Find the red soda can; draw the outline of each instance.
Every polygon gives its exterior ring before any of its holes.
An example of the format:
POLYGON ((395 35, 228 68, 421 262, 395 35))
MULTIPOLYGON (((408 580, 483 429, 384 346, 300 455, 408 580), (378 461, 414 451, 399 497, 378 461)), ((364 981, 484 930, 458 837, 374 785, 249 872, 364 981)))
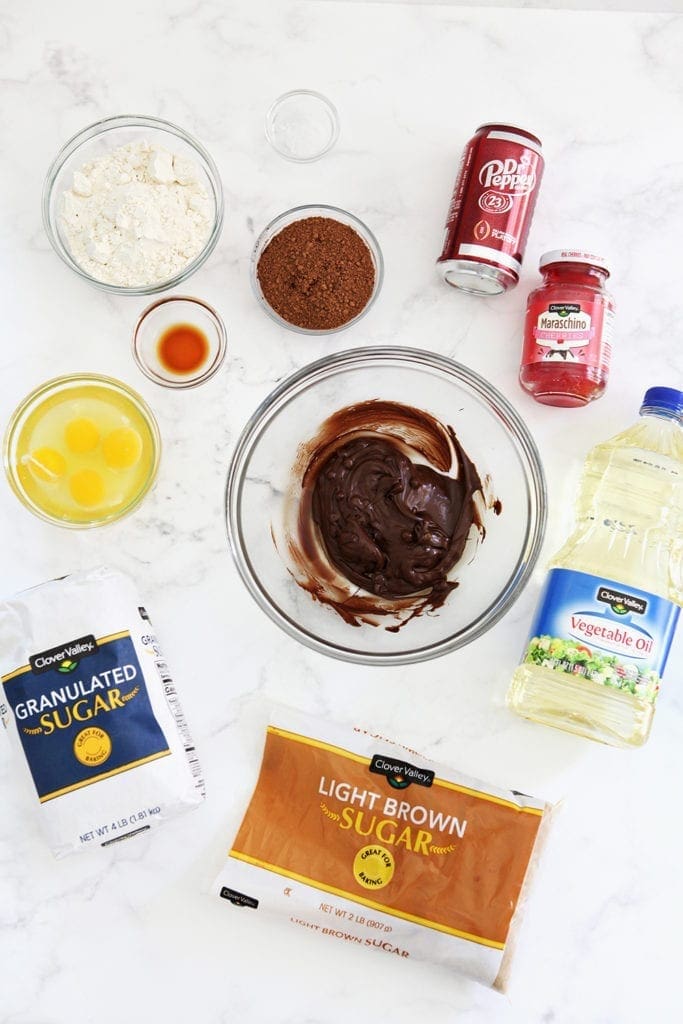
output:
POLYGON ((544 166, 540 140, 529 132, 511 125, 487 124, 478 128, 463 153, 446 223, 444 244, 437 266, 447 282, 457 288, 480 295, 500 294, 518 283, 522 259, 544 166))

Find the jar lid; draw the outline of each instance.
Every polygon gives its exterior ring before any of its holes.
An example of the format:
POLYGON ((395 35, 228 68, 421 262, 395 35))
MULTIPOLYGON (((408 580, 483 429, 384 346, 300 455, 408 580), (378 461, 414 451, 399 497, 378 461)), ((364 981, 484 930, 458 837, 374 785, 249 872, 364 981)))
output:
POLYGON ((550 264, 559 263, 576 263, 596 267, 604 271, 609 275, 609 269, 605 258, 596 254, 579 250, 563 249, 561 250, 554 250, 544 253, 539 260, 539 271, 550 264))

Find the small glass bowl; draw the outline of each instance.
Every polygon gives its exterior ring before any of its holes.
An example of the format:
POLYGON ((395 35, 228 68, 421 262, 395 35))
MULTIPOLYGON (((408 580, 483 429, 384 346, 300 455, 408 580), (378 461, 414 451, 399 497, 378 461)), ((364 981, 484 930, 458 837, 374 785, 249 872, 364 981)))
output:
POLYGON ((147 116, 115 116, 97 122, 83 129, 66 142, 53 161, 47 173, 42 196, 43 223, 48 238, 57 255, 81 278, 101 290, 121 295, 143 295, 154 294, 177 286, 202 266, 213 251, 219 238, 223 221, 224 205, 221 181, 215 163, 203 146, 181 128, 167 121, 147 116), (122 145, 142 140, 159 143, 172 152, 188 157, 200 168, 202 183, 213 204, 213 221, 210 233, 201 252, 174 276, 166 280, 141 286, 118 286, 101 281, 86 272, 72 256, 61 229, 59 206, 62 194, 71 186, 73 173, 84 164, 122 145))
POLYGON ((339 118, 336 108, 324 95, 312 90, 294 90, 284 94, 274 101, 266 114, 265 125, 266 138, 278 154, 288 160, 300 163, 312 162, 319 159, 333 148, 339 136, 339 118))
POLYGON ((39 518, 55 525, 72 528, 89 528, 117 521, 136 509, 155 482, 160 459, 161 437, 155 417, 148 405, 138 393, 119 380, 94 373, 76 373, 49 380, 27 395, 12 415, 5 434, 3 449, 4 466, 10 486, 24 506, 39 518), (122 423, 133 426, 141 432, 143 443, 152 452, 147 472, 140 475, 138 485, 123 504, 108 513, 97 515, 95 509, 89 517, 86 509, 76 515, 58 509, 53 500, 51 512, 49 499, 41 502, 30 494, 30 489, 23 478, 22 449, 28 439, 26 435, 35 428, 37 419, 43 409, 47 412, 64 399, 73 402, 73 413, 77 416, 87 414, 86 404, 94 398, 100 401, 110 402, 122 418, 122 423))
POLYGON ((215 309, 200 299, 188 296, 170 296, 158 300, 146 308, 139 317, 134 330, 132 344, 133 356, 139 368, 150 380, 162 386, 174 389, 187 389, 196 387, 210 379, 217 371, 223 362, 227 348, 227 335, 222 319, 215 309), (208 342, 209 350, 206 358, 196 370, 189 373, 174 373, 163 366, 158 354, 158 341, 165 330, 179 324, 190 324, 200 330, 208 342))
POLYGON ((510 403, 487 381, 461 364, 422 349, 381 346, 348 350, 318 360, 289 376, 264 400, 243 429, 228 470, 225 505, 228 540, 236 566, 249 593, 268 616, 291 637, 315 651, 361 665, 401 665, 422 662, 460 648, 486 633, 510 608, 526 586, 539 554, 546 524, 547 496, 540 455, 527 428, 510 403), (297 462, 303 447, 333 412, 347 406, 379 399, 420 407, 454 429, 461 444, 475 464, 483 482, 489 479, 497 504, 485 514, 486 537, 471 557, 464 557, 448 574, 458 585, 443 606, 430 613, 419 615, 396 632, 381 626, 348 624, 336 611, 316 599, 296 582, 299 572, 291 557, 289 525, 299 510, 292 502, 292 483, 301 467, 297 462))
POLYGON ((257 239, 251 256, 250 277, 254 295, 264 311, 279 325, 296 332, 307 335, 328 335, 346 329, 354 324, 364 316, 376 300, 382 285, 384 273, 384 264, 382 254, 376 238, 367 226, 351 213, 330 205, 305 205, 290 209, 277 217, 268 224, 257 239), (284 228, 297 221, 314 217, 326 217, 351 227, 362 239, 369 249, 375 272, 375 279, 372 293, 364 308, 354 317, 338 327, 327 329, 310 329, 301 327, 284 319, 269 305, 262 291, 258 277, 258 263, 263 252, 272 239, 284 228))

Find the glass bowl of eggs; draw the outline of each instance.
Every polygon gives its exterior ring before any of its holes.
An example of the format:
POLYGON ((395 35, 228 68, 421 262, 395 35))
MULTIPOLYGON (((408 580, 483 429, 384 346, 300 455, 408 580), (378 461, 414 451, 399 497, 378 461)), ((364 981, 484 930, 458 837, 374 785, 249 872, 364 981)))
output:
POLYGON ((136 508, 154 483, 159 463, 161 445, 158 426, 151 410, 138 394, 120 381, 102 375, 79 373, 49 380, 27 396, 12 415, 5 435, 3 453, 5 469, 10 486, 27 509, 50 523, 73 528, 93 527, 118 520, 136 508))

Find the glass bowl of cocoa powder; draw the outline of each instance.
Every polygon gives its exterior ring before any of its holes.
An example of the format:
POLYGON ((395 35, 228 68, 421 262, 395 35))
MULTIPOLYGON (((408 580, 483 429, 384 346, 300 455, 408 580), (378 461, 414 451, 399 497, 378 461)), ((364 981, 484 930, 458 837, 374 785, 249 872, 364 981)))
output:
POLYGON ((368 227, 351 213, 330 205, 305 205, 288 210, 269 223, 257 240, 251 257, 251 282, 257 300, 268 316, 281 326, 304 334, 319 335, 332 333, 350 327, 366 314, 378 296, 383 280, 383 258, 378 242, 368 227))

